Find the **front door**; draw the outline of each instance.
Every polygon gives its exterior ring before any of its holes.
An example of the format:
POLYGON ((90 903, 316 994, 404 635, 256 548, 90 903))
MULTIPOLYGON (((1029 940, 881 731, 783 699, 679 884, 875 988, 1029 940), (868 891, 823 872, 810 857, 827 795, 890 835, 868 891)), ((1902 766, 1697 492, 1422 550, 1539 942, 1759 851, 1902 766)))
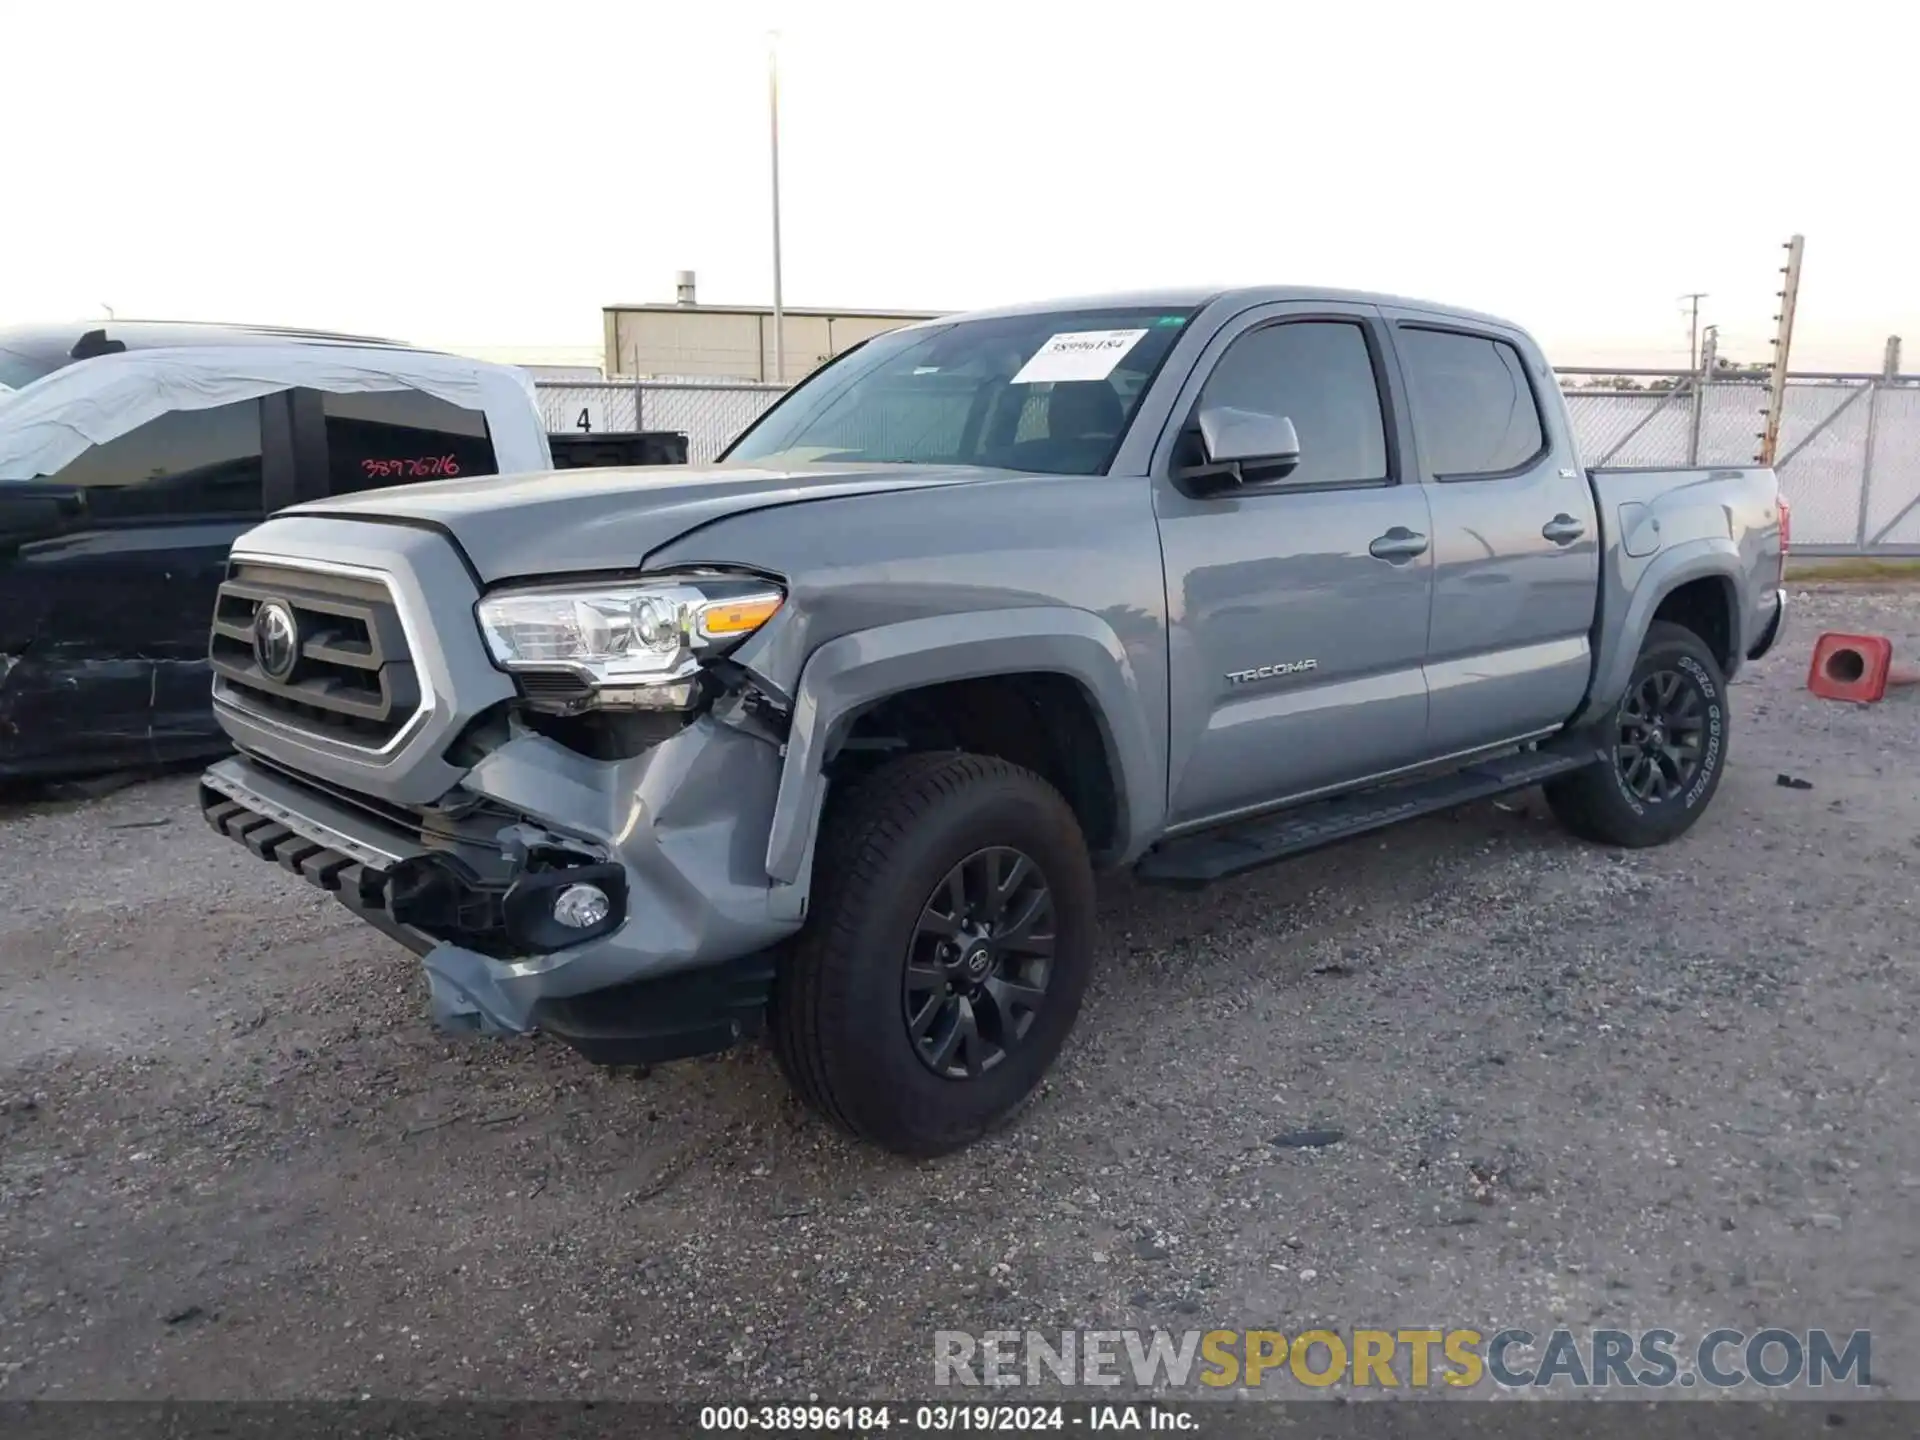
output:
POLYGON ((1172 442, 1161 447, 1155 493, 1167 579, 1171 645, 1170 822, 1186 828, 1358 782, 1420 761, 1427 742, 1427 696, 1423 673, 1431 594, 1430 526, 1425 488, 1403 473, 1404 424, 1391 410, 1382 322, 1371 307, 1290 304, 1261 306, 1231 321, 1209 345, 1174 409, 1172 442), (1173 477, 1179 464, 1197 459, 1197 413, 1202 402, 1287 417, 1299 435, 1300 462, 1289 474, 1248 471, 1239 487, 1205 494, 1173 477))
POLYGON ((90 769, 150 763, 220 743, 209 700, 208 628, 228 551, 236 538, 261 519, 279 485, 269 482, 263 451, 261 400, 250 400, 208 409, 169 412, 80 454, 55 475, 0 483, 0 681, 0 770, 19 772, 90 769))

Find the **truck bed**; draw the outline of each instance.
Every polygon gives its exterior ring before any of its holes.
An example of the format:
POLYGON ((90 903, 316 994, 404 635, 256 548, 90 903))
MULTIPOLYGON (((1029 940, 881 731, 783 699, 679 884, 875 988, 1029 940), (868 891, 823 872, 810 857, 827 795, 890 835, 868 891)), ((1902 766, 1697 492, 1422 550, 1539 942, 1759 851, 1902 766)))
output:
POLYGON ((661 431, 611 432, 552 432, 548 437, 555 469, 631 466, 680 465, 688 463, 689 443, 685 432, 661 431))

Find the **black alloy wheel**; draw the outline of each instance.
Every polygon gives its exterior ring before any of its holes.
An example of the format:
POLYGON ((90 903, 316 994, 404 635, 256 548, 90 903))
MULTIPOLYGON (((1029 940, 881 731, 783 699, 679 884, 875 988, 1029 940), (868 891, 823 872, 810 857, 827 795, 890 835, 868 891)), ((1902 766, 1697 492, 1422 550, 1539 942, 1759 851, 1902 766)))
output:
POLYGON ((1028 855, 1004 845, 975 851, 950 869, 924 904, 908 945, 902 984, 903 1017, 916 1055, 934 1073, 950 1080, 974 1079, 1002 1063, 1030 1032, 1046 1001, 1054 948, 1054 897, 1043 872, 1028 855))
POLYGON ((1546 782, 1543 793, 1553 814, 1574 834, 1597 843, 1635 848, 1665 844, 1688 832, 1709 806, 1727 767, 1729 727, 1725 679, 1713 649, 1701 635, 1669 621, 1653 621, 1613 715, 1595 729, 1594 763, 1546 782))
POLYGON ((806 922, 778 963, 769 1009, 770 1036, 783 1071, 808 1107, 854 1135, 915 1159, 949 1154, 1010 1120, 1038 1090, 1074 1024, 1092 969, 1097 917, 1092 863, 1074 810, 1045 778, 996 756, 922 751, 890 759, 838 790, 822 819, 806 922))
POLYGON ((1707 723, 1705 698, 1694 678, 1678 669, 1660 669, 1638 679, 1621 704, 1614 755, 1621 782, 1642 802, 1664 803, 1684 793, 1697 778, 1705 758, 1707 723))

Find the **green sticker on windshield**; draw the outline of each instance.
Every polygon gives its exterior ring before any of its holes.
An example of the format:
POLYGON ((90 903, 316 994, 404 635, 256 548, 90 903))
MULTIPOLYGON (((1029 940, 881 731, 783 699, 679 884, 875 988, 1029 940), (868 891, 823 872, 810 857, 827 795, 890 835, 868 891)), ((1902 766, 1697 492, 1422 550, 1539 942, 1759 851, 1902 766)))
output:
POLYGON ((1184 324, 1187 317, 1179 315, 1164 315, 1156 319, 1155 325, 1162 327, 1175 327, 1184 324))

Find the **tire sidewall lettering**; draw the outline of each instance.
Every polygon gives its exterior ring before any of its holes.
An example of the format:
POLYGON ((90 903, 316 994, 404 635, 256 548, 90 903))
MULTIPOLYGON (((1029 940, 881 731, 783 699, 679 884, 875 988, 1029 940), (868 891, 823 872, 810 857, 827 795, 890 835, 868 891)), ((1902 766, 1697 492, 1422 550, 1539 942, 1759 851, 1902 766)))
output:
POLYGON ((1712 787, 1721 765, 1724 752, 1726 724, 1719 689, 1714 679, 1694 657, 1682 654, 1678 661, 1678 666, 1694 680, 1700 691, 1706 708, 1707 740, 1699 775, 1682 800, 1683 808, 1693 809, 1712 787))

